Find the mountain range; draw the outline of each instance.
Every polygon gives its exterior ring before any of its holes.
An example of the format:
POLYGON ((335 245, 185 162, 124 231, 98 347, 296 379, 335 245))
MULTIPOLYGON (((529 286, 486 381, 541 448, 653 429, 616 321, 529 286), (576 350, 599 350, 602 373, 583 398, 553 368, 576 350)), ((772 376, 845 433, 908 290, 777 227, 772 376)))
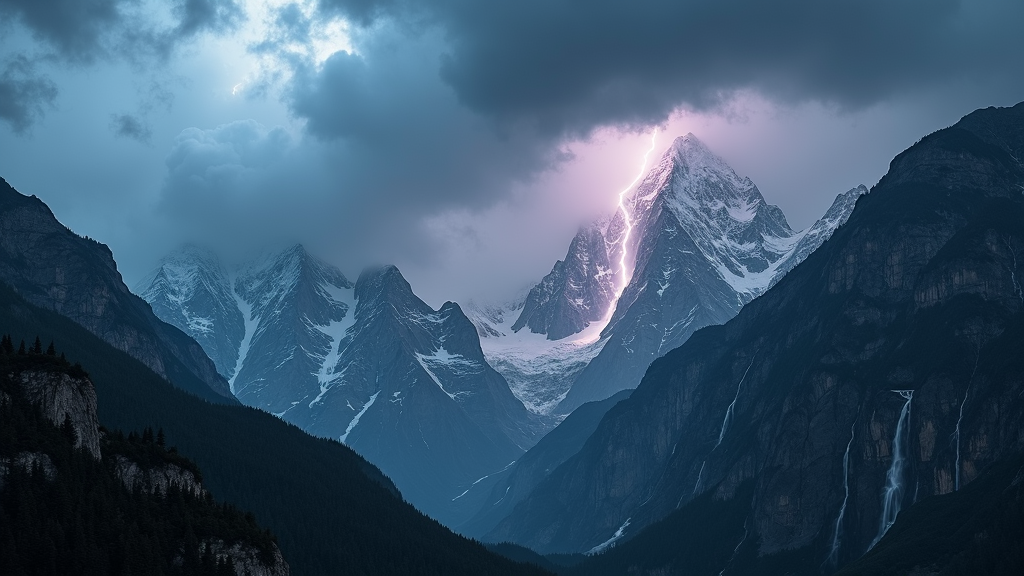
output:
POLYGON ((510 306, 469 306, 469 317, 453 302, 434 310, 421 301, 394 266, 365 271, 353 285, 340 271, 296 247, 227 268, 211 250, 187 245, 169 255, 134 288, 161 319, 187 332, 203 346, 240 401, 274 414, 315 435, 341 440, 382 468, 415 505, 450 526, 461 526, 492 502, 485 502, 522 454, 579 404, 603 399, 636 385, 650 361, 682 342, 700 326, 724 322, 817 247, 848 216, 864 187, 840 195, 827 215, 806 231, 792 232, 780 210, 767 204, 751 180, 741 178, 692 134, 677 139, 628 200, 631 235, 622 211, 578 232, 565 259, 519 301, 510 306))
POLYGON ((473 497, 458 497, 477 480, 505 468, 537 440, 539 421, 513 395, 503 377, 486 364, 474 328, 457 304, 449 302, 436 311, 417 298, 397 268, 390 266, 364 271, 354 284, 335 268, 311 256, 299 245, 228 271, 212 253, 191 245, 169 256, 137 289, 158 316, 189 331, 208 351, 229 381, 233 394, 244 403, 265 410, 315 435, 343 441, 382 468, 409 499, 430 515, 450 525, 460 523, 478 504, 473 497))
MULTIPOLYGON (((580 450, 540 482, 486 538, 510 540, 541 552, 600 552, 633 537, 647 543, 666 537, 664 517, 681 518, 717 507, 723 524, 714 525, 734 541, 707 573, 826 573, 886 544, 885 536, 902 512, 929 498, 959 492, 994 466, 1013 461, 1024 451, 1024 367, 1018 352, 1024 343, 1024 301, 1019 254, 1024 247, 1024 136, 1024 103, 1014 108, 981 110, 927 137, 895 158, 879 183, 858 201, 849 221, 809 257, 727 323, 699 330, 683 345, 653 363, 633 395, 612 407, 580 450)), ((653 571, 654 560, 632 559, 653 571)), ((1014 483, 1019 464, 1003 478, 1014 483)), ((916 529, 928 533, 941 529, 919 524, 916 529)), ((967 537, 951 540, 966 547, 967 537)))
POLYGON ((821 245, 846 220, 866 188, 861 185, 837 196, 827 213, 807 229, 794 233, 780 209, 767 203, 750 178, 742 178, 692 133, 676 139, 614 214, 578 231, 565 256, 525 297, 505 305, 476 306, 471 313, 488 360, 501 372, 527 406, 542 414, 567 414, 584 402, 602 400, 619 391, 634 388, 654 359, 683 343, 697 328, 727 322, 747 303, 764 292, 821 245))
MULTIPOLYGON (((162 461, 192 462, 183 466, 202 484, 204 507, 213 519, 242 517, 245 530, 254 527, 256 543, 275 538, 285 562, 295 574, 379 573, 384 574, 544 574, 540 569, 503 559, 476 543, 456 535, 409 505, 387 475, 336 440, 318 439, 261 410, 246 407, 216 391, 229 385, 221 376, 206 385, 183 361, 160 374, 151 365, 157 360, 176 359, 175 352, 199 345, 179 330, 156 319, 148 305, 128 292, 105 245, 76 235, 59 223, 39 199, 22 195, 0 179, 0 222, 5 225, 3 263, 0 267, 0 323, 12 341, 53 341, 60 357, 30 350, 28 361, 36 357, 59 366, 43 369, 76 389, 96 388, 92 396, 92 434, 79 433, 77 414, 89 414, 90 395, 48 391, 44 385, 36 386, 35 413, 72 414, 65 436, 89 451, 73 457, 71 474, 64 467, 70 448, 21 433, 22 416, 11 417, 7 379, 18 374, 5 372, 0 399, 2 438, 0 459, 0 539, 20 545, 17 557, 6 545, 0 549, 0 573, 20 573, 20 569, 33 574, 78 573, 113 573, 110 564, 71 565, 81 555, 75 545, 90 534, 100 535, 88 544, 86 557, 164 561, 175 574, 173 558, 160 557, 165 546, 174 546, 176 535, 166 529, 189 526, 188 507, 165 501, 158 513, 169 517, 153 519, 153 506, 124 487, 122 495, 111 495, 111 477, 129 477, 136 488, 150 485, 146 470, 162 461), (107 456, 126 450, 141 458, 139 467, 110 472, 119 460, 111 455, 95 466, 73 464, 93 461, 106 441, 121 446, 107 456), (132 436, 146 429, 174 449, 132 448, 132 436), (87 508, 101 498, 130 503, 119 517, 116 510, 92 511, 87 508), (60 482, 51 484, 43 465, 52 460, 60 482), (76 522, 68 507, 88 513, 84 522, 76 522), (132 335, 135 339, 107 341, 111 334, 132 335), (49 500, 36 506, 27 494, 36 494, 49 500), (114 430, 128 430, 127 447, 114 430), (3 482, 13 477, 18 483, 16 493, 3 482), (136 522, 142 522, 142 534, 129 533, 136 522), (18 454, 27 448, 33 452, 28 461, 18 454), (211 498, 238 508, 232 513, 211 498), (166 342, 156 338, 167 333, 177 338, 166 342), (149 516, 134 513, 150 505, 149 516), (5 459, 14 450, 14 467, 5 459), (11 228, 25 237, 12 237, 11 228)), ((230 526, 213 525, 213 536, 230 534, 230 526)), ((182 574, 209 574, 201 567, 192 571, 187 559, 182 574)), ((206 525, 193 524, 194 537, 202 538, 206 525)), ((204 353, 199 367, 215 365, 204 353)), ((234 572, 243 575, 246 565, 237 561, 234 572)), ((148 573, 144 564, 126 572, 148 573)))

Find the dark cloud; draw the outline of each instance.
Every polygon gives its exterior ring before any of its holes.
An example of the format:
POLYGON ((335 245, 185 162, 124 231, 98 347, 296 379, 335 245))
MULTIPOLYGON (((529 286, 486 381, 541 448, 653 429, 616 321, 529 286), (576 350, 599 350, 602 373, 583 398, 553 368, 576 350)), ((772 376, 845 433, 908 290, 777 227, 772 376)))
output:
POLYGON ((293 73, 285 92, 285 102, 305 129, 286 145, 272 146, 271 129, 214 129, 186 135, 171 155, 163 197, 179 228, 218 236, 213 243, 254 241, 269 232, 371 259, 376 251, 431 260, 446 211, 471 216, 524 198, 525 191, 537 177, 562 164, 565 137, 586 136, 597 126, 658 123, 679 106, 705 110, 719 106, 740 90, 752 90, 782 103, 821 99, 854 109, 949 72, 965 71, 958 43, 970 28, 992 20, 987 16, 969 25, 958 20, 962 7, 947 0, 911 3, 919 12, 912 17, 907 4, 832 2, 825 7, 816 2, 789 0, 772 4, 725 2, 598 2, 580 6, 560 0, 391 2, 327 0, 352 22, 352 52, 340 51, 318 64, 304 51, 322 25, 297 4, 284 5, 274 14, 275 28, 251 50, 289 64, 293 73), (236 154, 242 141, 278 156, 252 165, 221 160, 236 154), (947 33, 951 45, 938 50, 932 34, 947 33), (204 233, 196 224, 205 218, 211 223, 204 233))
MULTIPOLYGON (((42 53, 42 58, 51 63, 76 66, 90 65, 101 59, 123 60, 140 67, 156 62, 163 63, 176 48, 204 32, 220 32, 237 25, 244 15, 237 0, 166 0, 176 20, 171 24, 156 21, 139 0, 0 0, 0 20, 6 27, 23 26, 36 42, 36 46, 20 46, 20 50, 42 53)), ((6 64, 0 86, 0 117, 9 122, 21 134, 52 105, 57 95, 56 86, 44 76, 35 74, 28 60, 15 58, 6 64)), ((120 124, 114 133, 148 141, 148 129, 139 131, 140 124, 124 123, 124 117, 119 120, 120 124)), ((158 93, 150 98, 155 101, 167 98, 158 93)))
POLYGON ((318 68, 306 67, 294 79, 290 102, 293 112, 307 120, 306 131, 319 140, 334 142, 336 177, 368 200, 390 206, 401 204, 404 210, 439 211, 454 205, 473 208, 487 205, 507 193, 510 181, 526 179, 558 158, 555 141, 532 130, 509 125, 498 130, 491 121, 462 106, 451 89, 438 79, 437 68, 443 48, 441 37, 427 33, 410 36, 397 27, 376 28, 372 35, 356 38, 360 53, 337 52, 318 68))
POLYGON ((112 29, 121 26, 123 19, 121 7, 126 0, 0 0, 0 14, 6 19, 17 19, 27 27, 35 37, 54 48, 62 57, 78 62, 92 60, 102 48, 103 39, 112 29))
POLYGON ((154 21, 139 0, 0 0, 0 17, 16 21, 25 26, 38 41, 50 48, 61 61, 75 64, 90 63, 99 58, 115 56, 137 61, 149 57, 164 57, 180 43, 190 40, 200 33, 208 31, 220 31, 236 25, 242 17, 242 9, 236 0, 166 0, 176 20, 172 25, 154 21))
POLYGON ((217 32, 234 27, 243 17, 242 7, 234 0, 180 0, 174 10, 180 19, 172 37, 181 38, 190 38, 201 32, 210 31, 217 32))
POLYGON ((322 0, 322 5, 366 26, 388 20, 440 26, 445 32, 448 50, 439 70, 463 103, 482 113, 505 120, 529 120, 539 128, 559 132, 585 133, 595 125, 657 123, 678 106, 696 110, 714 110, 739 91, 752 90, 781 103, 819 101, 858 110, 908 90, 957 82, 987 81, 1015 74, 1024 59, 1024 5, 1016 0, 977 2, 950 0, 836 0, 782 0, 770 3, 759 0, 630 0, 587 2, 564 0, 435 0, 428 2, 405 0, 322 0))
POLYGON ((0 119, 6 121, 16 133, 24 133, 38 117, 42 116, 47 109, 52 107, 58 93, 56 85, 47 77, 38 73, 32 62, 25 57, 18 55, 1 64, 0 81, 0 119))
POLYGON ((359 40, 365 56, 338 52, 320 65, 300 66, 287 98, 292 110, 306 121, 304 134, 296 138, 250 121, 225 125, 211 130, 189 129, 181 133, 167 160, 168 175, 162 193, 162 211, 173 219, 175 233, 219 245, 257 244, 273 235, 282 239, 332 247, 351 246, 350 253, 366 259, 397 252, 427 257, 432 248, 430 231, 422 227, 423 218, 458 207, 481 208, 507 198, 512 185, 549 166, 558 153, 551 140, 520 130, 495 131, 493 123, 460 105, 450 87, 442 82, 436 72, 441 52, 441 39, 426 33, 410 38, 392 27, 359 40))
POLYGON ((152 129, 140 118, 130 114, 111 114, 111 129, 116 136, 123 137, 136 140, 142 143, 149 143, 152 136, 152 129))

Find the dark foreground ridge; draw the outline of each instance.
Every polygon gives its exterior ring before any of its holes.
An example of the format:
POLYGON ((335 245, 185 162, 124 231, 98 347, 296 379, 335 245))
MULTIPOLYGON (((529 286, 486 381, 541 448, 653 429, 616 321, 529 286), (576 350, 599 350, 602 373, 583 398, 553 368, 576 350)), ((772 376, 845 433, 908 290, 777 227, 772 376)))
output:
POLYGON ((44 353, 37 338, 35 347, 15 349, 7 335, 0 347, 0 572, 13 575, 116 574, 149 574, 233 576, 239 571, 261 576, 287 576, 290 572, 270 532, 259 527, 253 517, 228 504, 218 504, 202 486, 198 466, 165 445, 164 433, 147 428, 142 434, 101 431, 97 427, 95 391, 82 367, 69 363, 51 347, 44 353))
MULTIPOLYGON (((382 574, 543 574, 542 570, 512 562, 489 552, 480 544, 458 537, 403 501, 391 482, 374 467, 346 447, 334 441, 313 438, 297 428, 259 410, 205 400, 174 386, 180 376, 194 383, 186 388, 211 400, 218 400, 193 372, 157 374, 140 361, 108 344, 77 322, 28 302, 7 285, 0 287, 0 326, 17 340, 35 338, 58 342, 68 357, 76 359, 91 376, 99 401, 99 423, 109 428, 126 430, 163 429, 167 442, 194 460, 203 472, 203 487, 219 499, 253 513, 258 523, 273 530, 283 554, 296 574, 309 575, 349 573, 382 574)), ((38 258, 27 258, 8 244, 6 271, 16 278, 35 278, 45 293, 47 276, 32 267, 44 261, 50 271, 60 268, 61 252, 37 254, 38 258)), ((43 211, 45 204, 9 191, 10 198, 23 199, 34 213, 43 211)), ((7 210, 22 210, 22 202, 0 205, 0 222, 9 216, 7 210)), ((71 298, 85 299, 74 292, 81 284, 61 285, 71 298)), ((157 344, 154 358, 174 357, 157 344)), ((128 321, 115 315, 109 318, 116 325, 128 321)))

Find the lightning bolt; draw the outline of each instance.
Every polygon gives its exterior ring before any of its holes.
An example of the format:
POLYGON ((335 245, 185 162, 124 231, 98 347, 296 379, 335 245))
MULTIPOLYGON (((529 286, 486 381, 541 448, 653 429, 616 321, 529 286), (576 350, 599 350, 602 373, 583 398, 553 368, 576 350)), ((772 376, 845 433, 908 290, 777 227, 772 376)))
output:
POLYGON ((636 177, 631 181, 629 185, 620 192, 618 205, 623 215, 625 226, 625 230, 622 240, 622 250, 619 265, 620 263, 621 280, 615 296, 616 302, 621 295, 630 279, 627 273, 627 266, 626 259, 627 245, 633 229, 633 225, 631 221, 631 216, 626 207, 625 200, 626 194, 635 187, 645 173, 650 153, 654 150, 658 133, 658 128, 656 127, 652 134, 650 147, 644 155, 642 163, 636 177))

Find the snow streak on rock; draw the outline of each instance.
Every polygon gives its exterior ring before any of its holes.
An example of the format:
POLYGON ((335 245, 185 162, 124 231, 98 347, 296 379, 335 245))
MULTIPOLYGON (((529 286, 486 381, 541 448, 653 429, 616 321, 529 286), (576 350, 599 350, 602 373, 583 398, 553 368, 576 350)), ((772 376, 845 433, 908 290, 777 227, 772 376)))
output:
POLYGON ((628 518, 614 533, 608 540, 590 549, 586 554, 591 555, 599 554, 609 548, 614 546, 616 542, 620 540, 625 534, 625 530, 630 524, 632 518, 628 518))

